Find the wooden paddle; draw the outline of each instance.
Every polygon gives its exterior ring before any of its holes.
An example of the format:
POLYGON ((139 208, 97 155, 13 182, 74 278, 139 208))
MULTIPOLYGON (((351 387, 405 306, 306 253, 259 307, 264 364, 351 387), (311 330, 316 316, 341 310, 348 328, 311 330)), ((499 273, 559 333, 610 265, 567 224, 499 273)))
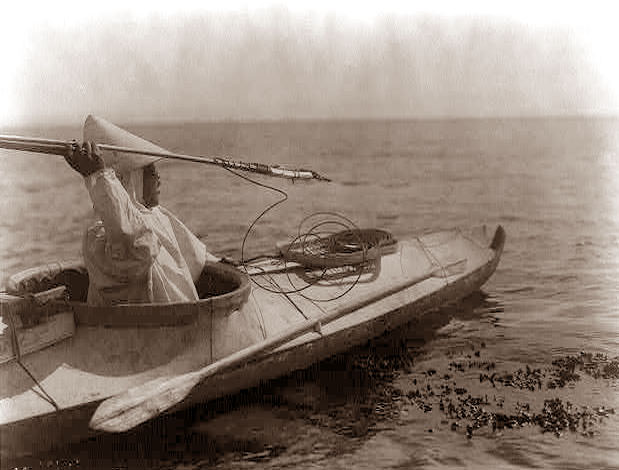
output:
POLYGON ((279 334, 234 353, 201 369, 171 378, 165 377, 156 379, 130 389, 101 403, 90 420, 90 427, 96 430, 110 432, 124 432, 168 410, 185 399, 189 395, 193 388, 210 376, 227 369, 240 366, 312 330, 320 331, 321 324, 326 324, 354 311, 411 286, 433 277, 447 277, 462 273, 466 266, 466 259, 435 268, 426 273, 396 285, 387 291, 366 296, 346 308, 332 312, 320 318, 308 320, 287 329, 279 334))

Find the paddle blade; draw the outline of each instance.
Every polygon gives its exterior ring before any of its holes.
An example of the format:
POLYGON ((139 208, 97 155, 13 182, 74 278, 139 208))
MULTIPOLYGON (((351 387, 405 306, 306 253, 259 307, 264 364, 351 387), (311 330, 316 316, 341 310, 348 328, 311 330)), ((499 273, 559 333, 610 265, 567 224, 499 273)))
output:
POLYGON ((452 276, 456 275, 461 274, 465 271, 467 263, 467 259, 463 259, 443 266, 436 267, 432 272, 432 277, 446 278, 452 276))
POLYGON ((200 379, 192 374, 185 374, 173 378, 165 377, 159 378, 148 383, 148 386, 142 385, 132 388, 125 392, 110 398, 101 403, 91 418, 89 425, 91 429, 107 432, 116 433, 127 431, 155 417, 168 410, 185 399, 200 379))

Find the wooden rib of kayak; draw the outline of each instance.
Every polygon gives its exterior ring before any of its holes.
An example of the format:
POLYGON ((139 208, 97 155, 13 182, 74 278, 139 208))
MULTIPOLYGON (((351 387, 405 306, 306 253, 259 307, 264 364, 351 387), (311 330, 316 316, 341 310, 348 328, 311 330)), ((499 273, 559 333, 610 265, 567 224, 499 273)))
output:
MULTIPOLYGON (((83 303, 87 276, 79 262, 49 265, 13 276, 7 288, 14 293, 26 291, 36 295, 21 296, 2 293, 0 299, 2 320, 0 338, 0 450, 3 458, 45 449, 91 436, 90 419, 103 401, 189 374, 248 350, 260 351, 198 380, 185 397, 165 412, 173 412, 200 402, 231 394, 309 365, 400 326, 444 304, 465 297, 480 288, 495 271, 505 243, 505 232, 500 226, 491 232, 482 227, 466 231, 457 229, 437 232, 398 241, 395 247, 372 259, 365 273, 337 273, 314 279, 315 284, 299 293, 280 294, 259 287, 277 285, 288 292, 311 281, 312 272, 277 259, 265 260, 248 267, 248 274, 221 263, 207 264, 197 286, 204 298, 196 302, 170 305, 155 304, 126 305, 94 309, 83 303), (320 328, 298 329, 298 334, 271 348, 254 348, 287 331, 295 331, 296 325, 309 325, 311 320, 321 321, 320 328), (458 272, 449 272, 446 267, 458 265, 458 272)), ((125 135, 103 120, 95 120, 97 131, 109 144, 126 145, 125 135)), ((140 138, 132 136, 131 146, 140 138)))

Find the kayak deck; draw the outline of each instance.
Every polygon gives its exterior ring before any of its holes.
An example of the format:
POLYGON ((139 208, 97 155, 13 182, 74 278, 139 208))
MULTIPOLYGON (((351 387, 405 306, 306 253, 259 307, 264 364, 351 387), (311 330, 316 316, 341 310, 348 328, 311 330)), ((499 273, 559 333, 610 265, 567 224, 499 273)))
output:
MULTIPOLYGON (((357 297, 376 295, 377 299, 321 327, 319 331, 309 332, 244 365, 207 378, 183 403, 173 410, 178 410, 189 404, 217 398, 250 387, 258 382, 278 377, 289 372, 307 367, 316 362, 360 344, 411 321, 436 308, 463 298, 479 289, 495 271, 504 247, 505 235, 503 228, 499 226, 491 236, 483 226, 467 234, 458 230, 444 231, 401 243, 399 249, 392 255, 383 257, 380 275, 371 283, 355 285, 353 290, 340 299, 338 308, 345 308, 347 296, 357 297), (437 258, 433 261, 445 265, 468 254, 465 272, 446 278, 431 278, 419 283, 411 285, 385 297, 380 297, 380 293, 394 282, 402 282, 395 274, 400 270, 413 277, 417 269, 408 269, 402 261, 409 255, 419 252, 421 244, 437 258)), ((326 307, 304 299, 298 294, 287 294, 306 310, 297 313, 296 322, 309 318, 321 318, 333 308, 331 300, 326 307)), ((288 301, 254 288, 251 295, 261 307, 278 301, 274 306, 282 307, 288 301)), ((269 332, 273 335, 290 325, 282 320, 278 323, 272 319, 269 332)), ((284 272, 277 275, 288 277, 284 272)), ((338 292, 342 287, 334 288, 338 292)))
MULTIPOLYGON (((330 313, 347 308, 358 299, 367 299, 371 305, 394 286, 407 284, 407 280, 414 279, 435 268, 445 267, 461 261, 465 262, 465 271, 452 279, 435 277, 411 287, 406 300, 411 301, 443 286, 448 284, 454 279, 464 276, 493 257, 493 253, 488 249, 489 243, 481 250, 474 238, 469 238, 457 229, 432 234, 400 242, 394 252, 381 258, 373 269, 360 275, 353 273, 343 279, 330 279, 328 274, 314 284, 307 284, 313 279, 308 280, 303 268, 283 269, 284 263, 280 260, 268 262, 267 272, 263 274, 254 273, 254 281, 275 290, 280 289, 290 294, 282 295, 259 288, 252 290, 252 295, 265 320, 265 329, 268 335, 276 334, 287 326, 306 319, 320 318, 330 313), (304 289, 299 292, 292 292, 296 289, 304 289), (269 273, 269 269, 276 272, 269 273)), ((358 319, 352 314, 336 320, 326 328, 337 329, 347 324, 354 324, 358 319)))

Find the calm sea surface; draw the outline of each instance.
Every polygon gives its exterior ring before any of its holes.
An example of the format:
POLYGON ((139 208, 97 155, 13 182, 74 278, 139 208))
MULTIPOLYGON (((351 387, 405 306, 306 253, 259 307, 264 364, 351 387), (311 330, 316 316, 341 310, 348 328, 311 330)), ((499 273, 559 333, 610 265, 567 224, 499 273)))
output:
MULTIPOLYGON (((619 380, 580 372, 580 378, 556 389, 546 386, 555 360, 585 353, 619 356, 619 121, 610 119, 509 119, 499 120, 200 123, 127 127, 132 131, 173 151, 201 155, 228 155, 236 159, 307 167, 333 178, 333 183, 310 183, 258 178, 288 192, 289 200, 268 214, 250 235, 247 252, 271 251, 275 241, 292 237, 302 218, 316 211, 336 211, 361 226, 386 228, 400 239, 429 229, 501 223, 509 235, 501 263, 481 294, 361 348, 254 391, 196 409, 174 420, 163 421, 133 435, 78 444, 51 456, 36 456, 25 464, 69 468, 265 468, 619 468, 619 380), (489 407, 514 415, 526 406, 532 415, 543 413, 545 401, 554 399, 594 418, 588 433, 580 429, 545 433, 540 425, 474 428, 473 435, 465 429, 475 421, 470 415, 456 419, 445 412, 437 390, 447 385, 464 391, 453 399, 482 396, 489 407), (517 375, 528 367, 544 372, 543 385, 533 391, 482 379, 482 374, 517 375)), ((80 177, 59 158, 0 150, 0 281, 17 271, 58 259, 79 257, 81 235, 91 216, 91 205, 80 177)), ((161 201, 205 241, 212 252, 239 257, 243 234, 256 216, 279 196, 211 166, 182 162, 160 163, 163 184, 161 201)), ((80 128, 13 129, 9 132, 57 138, 80 138, 80 128)))

